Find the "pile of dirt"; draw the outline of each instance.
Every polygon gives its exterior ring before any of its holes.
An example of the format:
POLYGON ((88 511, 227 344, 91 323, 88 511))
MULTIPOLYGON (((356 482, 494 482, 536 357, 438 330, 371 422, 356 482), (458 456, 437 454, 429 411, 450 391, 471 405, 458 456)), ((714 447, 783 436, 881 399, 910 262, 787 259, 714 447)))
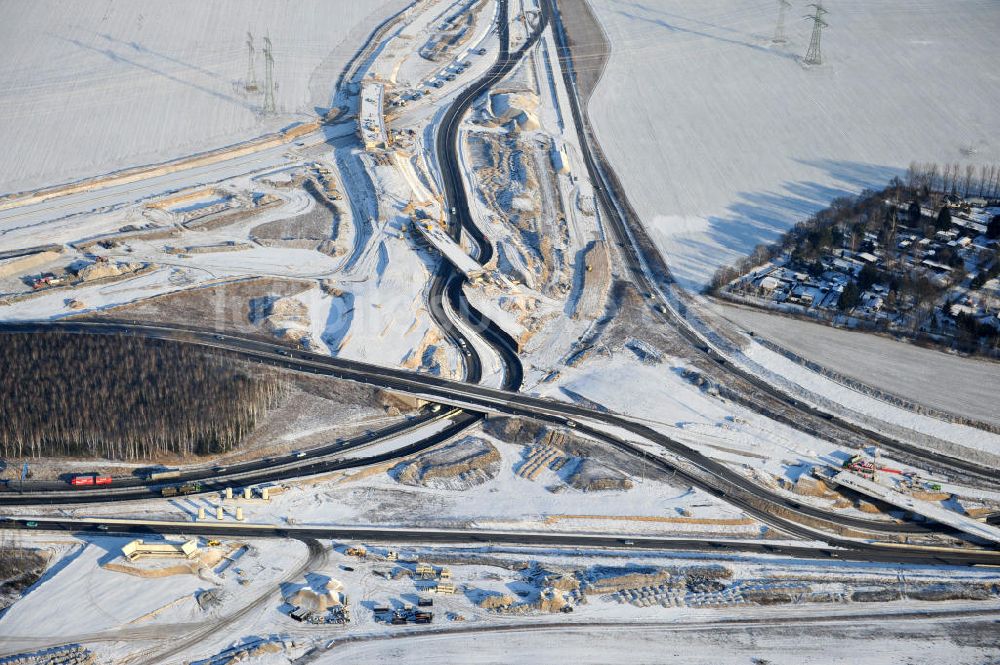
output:
POLYGON ((538 97, 531 92, 523 92, 501 92, 490 95, 489 110, 496 124, 501 125, 513 122, 522 130, 529 131, 538 128, 537 110, 538 106, 538 97))
POLYGON ((820 497, 830 496, 832 493, 829 487, 823 481, 810 476, 806 474, 802 474, 794 484, 793 491, 798 494, 805 496, 820 497))
POLYGON ((119 276, 140 271, 145 267, 145 264, 139 263, 122 263, 96 262, 83 267, 77 271, 77 277, 81 280, 85 282, 119 276))
POLYGON ((873 514, 879 514, 883 512, 876 504, 862 499, 857 499, 855 502, 855 507, 862 512, 873 514))
POLYGON ((996 591, 984 586, 970 585, 955 583, 937 583, 906 589, 906 596, 911 599, 926 601, 971 600, 986 600, 992 598, 996 591))
POLYGON ((289 594, 285 597, 285 601, 290 604, 310 611, 323 613, 332 607, 341 606, 344 602, 344 597, 341 592, 344 586, 338 581, 331 579, 318 588, 304 586, 289 594))
POLYGON ((620 567, 608 566, 595 566, 582 573, 582 588, 585 594, 607 594, 626 589, 633 589, 648 586, 657 586, 670 580, 672 574, 666 569, 654 566, 633 565, 620 567))
POLYGON ((623 490, 630 490, 634 484, 625 476, 619 472, 589 458, 583 458, 577 465, 570 479, 570 484, 575 488, 585 492, 623 490))
POLYGON ((538 608, 544 612, 560 612, 568 603, 565 594, 560 590, 553 587, 547 587, 542 589, 540 595, 538 603, 538 608))
POLYGON ((868 587, 856 589, 849 598, 854 602, 883 602, 899 600, 902 596, 901 592, 897 588, 883 587, 868 587))
POLYGON ((497 476, 500 466, 501 456, 494 446, 482 439, 475 437, 467 437, 459 441, 420 455, 393 468, 390 473, 396 481, 407 485, 446 489, 463 490, 483 483, 497 476))
POLYGON ((420 342, 405 355, 400 364, 404 368, 440 376, 448 366, 446 348, 439 330, 429 329, 424 335, 420 342))
POLYGON ((497 611, 502 611, 507 609, 514 605, 515 599, 511 596, 507 594, 496 594, 490 593, 482 597, 477 604, 480 608, 497 611))
POLYGON ((311 335, 311 322, 308 306, 299 299, 292 297, 286 297, 276 298, 266 297, 251 301, 251 321, 261 329, 280 339, 291 341, 308 349, 315 345, 311 335))

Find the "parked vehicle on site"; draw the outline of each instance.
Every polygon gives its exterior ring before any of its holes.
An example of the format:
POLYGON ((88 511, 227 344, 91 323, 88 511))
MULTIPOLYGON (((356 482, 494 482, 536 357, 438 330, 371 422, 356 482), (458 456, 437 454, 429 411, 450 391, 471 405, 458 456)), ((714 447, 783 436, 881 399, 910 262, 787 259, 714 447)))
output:
POLYGON ((161 490, 161 495, 165 497, 171 497, 179 495, 186 495, 200 492, 202 488, 201 484, 197 482, 191 482, 178 486, 174 485, 163 487, 161 490))
POLYGON ((69 482, 72 486, 83 486, 106 485, 112 484, 112 477, 95 474, 80 474, 71 478, 69 482))
POLYGON ((154 481, 176 478, 180 477, 181 473, 179 469, 170 469, 153 472, 149 476, 149 480, 154 481))

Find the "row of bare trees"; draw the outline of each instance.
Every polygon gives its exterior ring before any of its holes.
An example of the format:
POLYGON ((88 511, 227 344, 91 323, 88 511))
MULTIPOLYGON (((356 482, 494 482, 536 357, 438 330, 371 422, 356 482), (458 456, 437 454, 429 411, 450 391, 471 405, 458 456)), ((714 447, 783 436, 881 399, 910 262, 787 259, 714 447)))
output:
POLYGON ((937 191, 969 197, 976 196, 987 198, 997 198, 1000 194, 1000 166, 983 164, 977 169, 974 164, 965 164, 964 167, 958 163, 940 165, 936 163, 920 163, 912 162, 907 170, 905 182, 910 189, 922 189, 926 191, 937 191))
POLYGON ((142 338, 45 333, 41 334, 0 334, 0 403, 0 453, 7 457, 92 456, 124 460, 149 459, 163 453, 198 455, 233 450, 254 427, 262 415, 281 400, 286 388, 273 372, 255 372, 253 376, 236 359, 208 353, 192 346, 142 338))

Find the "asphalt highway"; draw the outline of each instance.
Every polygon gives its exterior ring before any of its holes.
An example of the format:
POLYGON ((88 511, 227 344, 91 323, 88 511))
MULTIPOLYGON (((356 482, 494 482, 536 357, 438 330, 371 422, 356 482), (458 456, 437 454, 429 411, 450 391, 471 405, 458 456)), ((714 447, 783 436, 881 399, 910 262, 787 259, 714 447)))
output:
POLYGON ((225 467, 224 471, 201 469, 181 472, 180 477, 155 481, 139 478, 118 478, 105 490, 74 489, 63 482, 28 482, 22 487, 16 480, 0 487, 0 505, 29 505, 99 503, 161 497, 163 487, 198 481, 201 488, 197 493, 219 492, 228 487, 239 487, 309 476, 340 470, 365 467, 414 454, 457 436, 482 419, 482 415, 453 409, 431 416, 425 415, 310 452, 307 458, 290 456, 279 459, 271 458, 225 467), (450 418, 451 424, 428 436, 390 451, 368 456, 345 456, 350 452, 379 442, 406 435, 435 420, 444 417, 450 418))
POLYGON ((884 523, 826 513, 784 498, 752 482, 724 465, 645 425, 620 415, 569 403, 444 379, 429 375, 295 350, 264 340, 176 327, 81 321, 46 321, 0 324, 0 333, 59 331, 76 334, 138 334, 151 338, 198 344, 227 351, 247 359, 306 372, 333 376, 424 397, 473 411, 501 413, 538 419, 575 428, 648 459, 652 463, 679 474, 691 483, 744 509, 747 513, 780 530, 807 538, 827 538, 825 534, 782 515, 849 528, 896 535, 926 532, 926 525, 884 523), (650 441, 685 461, 685 465, 670 464, 634 444, 587 424, 596 423, 628 432, 639 440, 650 441))
MULTIPOLYGON (((469 210, 466 190, 458 157, 458 134, 462 119, 475 99, 504 78, 523 56, 528 46, 536 41, 540 31, 514 54, 509 51, 509 17, 507 0, 500 0, 497 15, 497 29, 500 45, 499 55, 493 66, 480 78, 461 92, 445 113, 436 134, 436 150, 445 192, 446 207, 450 212, 448 232, 456 242, 460 242, 462 228, 466 230, 478 247, 478 261, 485 265, 492 256, 492 245, 473 221, 469 210)), ((519 390, 523 381, 523 368, 517 350, 518 346, 511 336, 473 307, 465 297, 462 288, 465 279, 448 261, 443 261, 432 288, 433 293, 446 293, 453 311, 482 336, 497 353, 504 365, 504 389, 519 390)), ((439 324, 455 339, 457 327, 438 319, 439 324)), ((476 354, 468 339, 461 347, 467 358, 476 354)), ((441 315, 447 320, 440 302, 432 303, 432 311, 442 310, 441 315)))
POLYGON ((498 545, 632 551, 692 551, 734 554, 745 553, 785 556, 808 559, 966 566, 975 565, 1000 566, 1000 552, 882 545, 847 541, 848 547, 795 545, 748 540, 718 540, 543 532, 526 532, 417 528, 316 526, 303 527, 225 522, 177 522, 142 520, 0 517, 0 528, 45 531, 68 531, 83 536, 113 533, 131 535, 184 535, 262 538, 329 539, 339 542, 377 542, 391 544, 430 544, 487 546, 498 545))

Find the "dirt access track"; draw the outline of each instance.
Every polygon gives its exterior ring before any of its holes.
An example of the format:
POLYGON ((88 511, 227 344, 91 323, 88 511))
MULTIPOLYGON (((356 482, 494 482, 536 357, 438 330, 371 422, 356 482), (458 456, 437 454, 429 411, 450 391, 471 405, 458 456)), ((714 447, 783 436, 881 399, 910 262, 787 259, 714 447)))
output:
POLYGON ((188 169, 210 165, 236 158, 292 142, 319 129, 326 120, 317 120, 297 125, 277 133, 267 135, 242 143, 160 164, 142 166, 115 172, 106 175, 33 191, 11 194, 0 199, 0 210, 4 210, 29 205, 64 196, 81 193, 103 188, 131 183, 188 169))

